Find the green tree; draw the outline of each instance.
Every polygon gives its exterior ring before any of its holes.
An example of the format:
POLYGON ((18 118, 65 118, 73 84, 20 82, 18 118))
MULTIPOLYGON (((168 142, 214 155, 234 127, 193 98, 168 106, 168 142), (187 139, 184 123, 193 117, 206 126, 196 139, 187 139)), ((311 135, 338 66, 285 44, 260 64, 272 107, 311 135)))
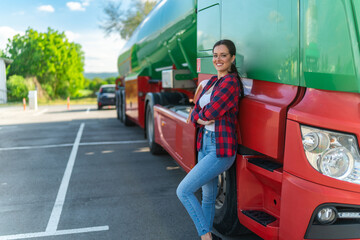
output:
POLYGON ((116 3, 112 1, 107 3, 103 9, 105 14, 106 18, 99 27, 105 31, 106 35, 113 33, 121 34, 119 35, 124 39, 130 38, 136 28, 141 22, 149 13, 153 8, 157 2, 156 0, 147 0, 144 2, 140 0, 134 1, 132 7, 128 11, 124 12, 121 8, 121 2, 116 3))
POLYGON ((25 81, 25 79, 21 76, 16 75, 12 75, 7 81, 6 83, 8 94, 7 92, 8 100, 11 101, 19 101, 27 97, 28 93, 29 90, 28 85, 25 81))
POLYGON ((108 84, 115 84, 116 78, 117 77, 107 77, 109 78, 105 78, 105 80, 107 83, 108 84))
POLYGON ((91 80, 90 81, 89 86, 88 88, 93 91, 93 93, 97 92, 99 89, 101 85, 109 84, 108 83, 107 81, 102 79, 103 78, 96 77, 91 80))
POLYGON ((69 42, 65 34, 49 28, 46 33, 40 33, 30 28, 22 35, 17 34, 12 38, 7 45, 5 55, 15 61, 10 65, 9 72, 9 76, 16 74, 25 77, 36 77, 42 86, 52 98, 58 97, 75 96, 78 90, 84 87, 85 80, 83 76, 84 62, 84 54, 79 44, 69 42))

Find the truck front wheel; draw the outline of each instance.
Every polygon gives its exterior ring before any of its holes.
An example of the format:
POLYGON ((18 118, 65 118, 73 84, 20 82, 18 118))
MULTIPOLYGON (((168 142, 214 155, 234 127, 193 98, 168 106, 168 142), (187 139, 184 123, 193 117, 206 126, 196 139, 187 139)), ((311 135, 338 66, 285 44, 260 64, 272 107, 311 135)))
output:
POLYGON ((161 146, 155 142, 154 120, 153 107, 150 103, 147 107, 146 112, 146 134, 148 142, 149 148, 150 148, 150 152, 155 155, 158 154, 163 153, 163 150, 161 146))
POLYGON ((219 175, 218 186, 218 191, 217 195, 215 208, 214 227, 217 231, 224 235, 230 236, 241 235, 249 233, 250 231, 242 225, 240 223, 238 219, 237 210, 237 201, 236 178, 236 167, 234 163, 230 169, 219 175))

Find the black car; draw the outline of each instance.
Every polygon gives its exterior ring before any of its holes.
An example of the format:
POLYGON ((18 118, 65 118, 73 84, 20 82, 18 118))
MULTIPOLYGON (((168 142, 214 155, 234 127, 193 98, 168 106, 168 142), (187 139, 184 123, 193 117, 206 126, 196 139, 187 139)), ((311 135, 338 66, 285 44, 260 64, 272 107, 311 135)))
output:
POLYGON ((107 106, 111 105, 115 106, 116 102, 115 101, 115 84, 109 84, 105 85, 101 85, 101 86, 98 93, 97 94, 97 104, 99 111, 103 106, 107 106))

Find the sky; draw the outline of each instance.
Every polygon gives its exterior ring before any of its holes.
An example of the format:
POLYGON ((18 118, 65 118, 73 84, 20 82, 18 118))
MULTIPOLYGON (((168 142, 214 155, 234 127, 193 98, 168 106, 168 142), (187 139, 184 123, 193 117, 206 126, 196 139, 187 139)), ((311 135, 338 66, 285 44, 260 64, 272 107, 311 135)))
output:
MULTIPOLYGON (((117 58, 120 51, 125 42, 117 33, 106 37, 104 31, 98 27, 105 16, 103 9, 108 0, 0 0, 0 49, 4 50, 9 38, 19 33, 23 35, 29 27, 40 32, 47 32, 48 27, 63 33, 64 31, 69 41, 81 44, 85 55, 85 73, 112 72, 117 72, 117 58)), ((117 2, 121 1, 123 10, 128 9, 132 0, 116 0, 117 2)))

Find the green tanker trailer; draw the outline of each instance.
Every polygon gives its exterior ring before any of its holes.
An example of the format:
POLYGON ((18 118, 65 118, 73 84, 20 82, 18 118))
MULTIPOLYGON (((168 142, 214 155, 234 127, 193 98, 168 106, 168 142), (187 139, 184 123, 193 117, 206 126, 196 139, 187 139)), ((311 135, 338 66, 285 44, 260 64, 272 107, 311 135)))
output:
POLYGON ((226 38, 234 41, 237 47, 236 63, 244 85, 245 97, 241 100, 239 118, 241 136, 235 165, 219 176, 219 186, 214 224, 217 230, 226 235, 244 234, 249 229, 264 239, 296 240, 301 239, 360 239, 360 155, 359 150, 360 124, 360 28, 360 0, 174 0, 162 0, 138 28, 125 46, 118 60, 119 73, 122 79, 122 86, 117 92, 118 115, 125 125, 136 124, 143 127, 152 153, 168 152, 185 171, 189 171, 196 163, 196 129, 186 121, 197 84, 216 73, 212 65, 212 46, 217 40, 226 38))
MULTIPOLYGON (((118 116, 126 125, 135 123, 145 128, 145 113, 144 109, 146 109, 145 98, 146 93, 151 92, 158 92, 163 88, 173 89, 177 87, 192 89, 196 87, 195 79, 197 78, 196 68, 196 1, 163 1, 159 3, 140 25, 135 31, 133 35, 123 48, 122 53, 118 59, 119 76, 123 77, 122 81, 125 89, 121 88, 117 95, 118 116), (169 76, 173 74, 180 78, 173 87, 169 81, 169 86, 162 86, 162 74, 167 71, 169 76), (137 79, 142 76, 148 77, 150 79, 137 79)), ((176 95, 168 94, 169 102, 175 96, 175 101, 178 101, 176 95)))

